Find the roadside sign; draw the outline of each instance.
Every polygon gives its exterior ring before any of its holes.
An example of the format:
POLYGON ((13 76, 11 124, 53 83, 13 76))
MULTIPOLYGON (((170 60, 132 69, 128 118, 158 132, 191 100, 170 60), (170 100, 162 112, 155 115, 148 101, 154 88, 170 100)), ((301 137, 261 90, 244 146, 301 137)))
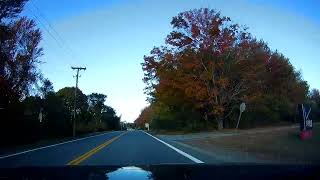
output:
POLYGON ((42 112, 40 112, 38 117, 40 124, 42 122, 43 116, 42 112))
POLYGON ((310 119, 309 118, 310 113, 311 111, 311 107, 307 105, 304 104, 300 104, 299 107, 299 113, 300 125, 300 129, 301 131, 306 130, 312 130, 313 124, 312 120, 310 119))
POLYGON ((40 123, 42 122, 43 118, 43 112, 42 114, 43 108, 41 108, 39 114, 38 118, 40 123))
POLYGON ((246 105, 243 101, 240 105, 240 111, 241 113, 245 111, 246 107, 246 105))
POLYGON ((240 109, 239 107, 240 111, 237 124, 236 127, 238 129, 241 117, 242 113, 244 112, 246 108, 246 105, 243 101, 240 105, 240 109))
POLYGON ((146 127, 149 132, 149 123, 145 123, 145 129, 146 127))
POLYGON ((311 107, 307 105, 303 104, 298 105, 300 124, 300 129, 301 133, 300 135, 301 139, 304 139, 312 137, 312 134, 313 122, 309 117, 311 111, 311 107))

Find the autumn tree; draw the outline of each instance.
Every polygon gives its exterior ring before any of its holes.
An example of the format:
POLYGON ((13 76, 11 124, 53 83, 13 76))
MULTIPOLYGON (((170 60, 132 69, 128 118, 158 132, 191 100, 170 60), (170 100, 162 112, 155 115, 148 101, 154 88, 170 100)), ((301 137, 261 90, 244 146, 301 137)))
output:
POLYGON ((41 34, 34 21, 23 17, 16 21, 10 23, 7 27, 8 31, 3 40, 2 38, 0 43, 1 49, 1 64, 0 71, 1 75, 0 79, 1 87, 1 96, 3 96, 7 99, 24 97, 27 95, 32 84, 36 82, 39 76, 39 72, 36 65, 40 62, 39 58, 42 54, 42 48, 38 47, 41 39, 41 34))
POLYGON ((152 117, 152 107, 150 106, 148 106, 142 109, 140 114, 138 118, 136 119, 134 123, 139 127, 140 127, 144 128, 145 124, 146 123, 150 123, 150 122, 152 118, 151 115, 152 117))
POLYGON ((174 88, 183 92, 189 102, 195 105, 197 109, 202 109, 205 121, 211 116, 218 123, 218 127, 222 128, 224 115, 231 101, 237 101, 240 94, 246 90, 245 83, 241 80, 236 71, 230 72, 242 61, 237 56, 241 47, 247 42, 250 36, 244 29, 238 25, 231 22, 230 18, 222 16, 213 10, 201 9, 181 13, 176 17, 174 17, 171 23, 174 29, 166 39, 167 47, 156 48, 152 50, 151 56, 146 56, 143 68, 147 73, 145 77, 145 82, 149 83, 150 87, 154 87, 154 82, 158 83, 154 90, 160 94, 168 88, 174 88))
MULTIPOLYGON (((41 38, 41 31, 36 27, 36 23, 28 18, 19 16, 27 0, 2 0, 0 3, 0 109, 1 125, 0 134, 1 138, 4 136, 10 136, 14 139, 18 140, 24 132, 24 127, 28 127, 30 126, 29 122, 21 121, 24 119, 23 115, 24 107, 20 100, 26 98, 32 85, 39 79, 40 73, 37 67, 40 61, 39 58, 42 54, 42 49, 39 45, 41 38), (20 127, 17 126, 18 123, 20 127)), ((2 142, 6 142, 7 140, 1 141, 2 142)))
POLYGON ((152 50, 150 55, 144 57, 143 69, 145 73, 144 80, 147 86, 145 90, 151 102, 162 102, 172 109, 172 104, 178 103, 187 106, 192 106, 191 110, 195 110, 201 113, 203 122, 212 121, 216 123, 219 129, 223 128, 225 121, 238 107, 241 102, 246 102, 250 103, 257 102, 262 103, 265 99, 269 104, 271 98, 278 97, 285 97, 288 101, 297 103, 303 101, 308 91, 308 87, 286 58, 277 51, 273 52, 264 41, 253 38, 251 34, 247 32, 247 28, 239 25, 231 21, 229 17, 222 16, 219 12, 205 8, 182 12, 172 19, 173 31, 166 37, 166 46, 156 47, 152 50), (291 100, 289 96, 295 94, 294 99, 291 100), (264 97, 267 91, 268 98, 264 97))

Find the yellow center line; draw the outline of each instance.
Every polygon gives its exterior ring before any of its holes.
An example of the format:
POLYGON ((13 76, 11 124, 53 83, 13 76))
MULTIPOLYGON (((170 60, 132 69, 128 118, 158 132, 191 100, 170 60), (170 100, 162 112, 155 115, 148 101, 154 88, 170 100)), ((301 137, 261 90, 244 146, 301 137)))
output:
POLYGON ((82 155, 67 163, 67 165, 78 165, 83 161, 87 159, 91 156, 99 151, 110 144, 114 141, 119 138, 123 135, 127 133, 128 132, 125 132, 109 140, 98 146, 94 148, 82 155))

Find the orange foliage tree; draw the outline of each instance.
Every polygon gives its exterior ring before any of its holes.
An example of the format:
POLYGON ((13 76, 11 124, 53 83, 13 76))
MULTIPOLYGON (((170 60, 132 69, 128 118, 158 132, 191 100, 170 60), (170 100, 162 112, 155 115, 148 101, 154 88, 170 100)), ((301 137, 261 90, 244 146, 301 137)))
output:
POLYGON ((151 51, 150 55, 144 57, 143 69, 145 73, 144 80, 147 86, 146 93, 150 95, 151 101, 156 101, 171 102, 177 99, 176 95, 180 95, 178 101, 183 101, 184 104, 192 104, 196 109, 202 113, 204 121, 214 121, 219 129, 223 128, 224 121, 242 101, 249 102, 261 101, 261 98, 267 93, 275 93, 280 96, 281 95, 297 94, 295 102, 302 101, 306 93, 303 87, 300 93, 291 88, 299 89, 300 85, 297 81, 299 77, 290 63, 284 56, 277 52, 272 52, 264 41, 259 41, 254 38, 247 32, 247 28, 232 22, 229 17, 223 16, 214 10, 210 10, 206 8, 183 12, 174 17, 172 21, 173 31, 166 37, 166 46, 156 47, 151 51))
POLYGON ((151 120, 152 112, 151 112, 152 110, 150 106, 148 106, 144 108, 141 112, 140 116, 136 119, 134 123, 139 127, 140 127, 144 128, 145 124, 146 123, 147 123, 151 120))

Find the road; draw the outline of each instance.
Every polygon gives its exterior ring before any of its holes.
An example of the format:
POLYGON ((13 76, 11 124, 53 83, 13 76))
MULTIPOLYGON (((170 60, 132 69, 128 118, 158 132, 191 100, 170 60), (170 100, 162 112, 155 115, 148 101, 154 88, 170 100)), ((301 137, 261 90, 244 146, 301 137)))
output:
POLYGON ((0 167, 10 167, 33 166, 53 166, 76 165, 137 165, 160 164, 199 163, 203 163, 202 161, 191 155, 173 146, 166 142, 143 131, 115 131, 66 142, 29 150, 14 154, 0 156, 0 167))

